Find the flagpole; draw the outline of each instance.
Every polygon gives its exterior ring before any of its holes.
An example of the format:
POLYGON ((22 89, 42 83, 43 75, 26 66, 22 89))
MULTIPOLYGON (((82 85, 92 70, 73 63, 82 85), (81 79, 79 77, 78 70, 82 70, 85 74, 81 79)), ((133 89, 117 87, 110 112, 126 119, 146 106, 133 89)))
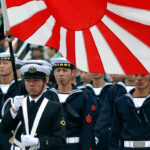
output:
POLYGON ((17 71, 16 70, 15 59, 13 51, 12 42, 11 35, 7 32, 6 31, 9 46, 11 58, 11 60, 13 72, 15 82, 16 94, 16 95, 20 95, 20 90, 18 82, 17 71))

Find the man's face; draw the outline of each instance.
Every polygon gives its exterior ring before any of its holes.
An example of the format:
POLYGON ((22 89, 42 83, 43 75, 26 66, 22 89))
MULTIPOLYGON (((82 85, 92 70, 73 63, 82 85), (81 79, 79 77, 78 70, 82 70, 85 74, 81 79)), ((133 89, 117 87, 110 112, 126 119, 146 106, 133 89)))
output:
POLYGON ((37 49, 38 50, 33 50, 32 52, 32 56, 36 59, 41 59, 42 57, 42 51, 37 49))
POLYGON ((149 88, 150 88, 150 75, 140 74, 136 74, 138 75, 135 75, 134 81, 136 89, 143 90, 149 88))
POLYGON ((92 74, 87 72, 81 71, 80 72, 80 77, 83 82, 90 82, 92 78, 92 74))
POLYGON ((51 57, 55 55, 56 54, 56 50, 54 48, 48 47, 46 51, 49 57, 51 57))
POLYGON ((56 80, 59 86, 60 85, 66 85, 71 84, 71 81, 72 73, 71 69, 67 68, 63 68, 59 67, 60 68, 56 68, 54 71, 54 75, 56 80))
POLYGON ((25 86, 27 91, 30 96, 34 98, 35 96, 35 98, 39 96, 41 93, 41 89, 42 91, 43 85, 44 83, 42 79, 36 78, 27 78, 29 79, 24 79, 25 86))
POLYGON ((0 61, 0 76, 6 76, 12 73, 12 65, 10 61, 0 61))

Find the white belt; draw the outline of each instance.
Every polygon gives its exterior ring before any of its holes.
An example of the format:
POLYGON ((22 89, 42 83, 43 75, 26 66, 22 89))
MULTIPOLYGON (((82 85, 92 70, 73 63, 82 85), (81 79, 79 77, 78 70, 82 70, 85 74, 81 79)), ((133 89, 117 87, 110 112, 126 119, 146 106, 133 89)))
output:
POLYGON ((80 138, 78 137, 67 137, 66 140, 67 145, 68 144, 79 143, 80 142, 80 138))
POLYGON ((13 146, 11 150, 21 150, 21 148, 16 146, 13 146))
POLYGON ((124 147, 131 148, 141 148, 150 147, 150 141, 124 141, 124 147))

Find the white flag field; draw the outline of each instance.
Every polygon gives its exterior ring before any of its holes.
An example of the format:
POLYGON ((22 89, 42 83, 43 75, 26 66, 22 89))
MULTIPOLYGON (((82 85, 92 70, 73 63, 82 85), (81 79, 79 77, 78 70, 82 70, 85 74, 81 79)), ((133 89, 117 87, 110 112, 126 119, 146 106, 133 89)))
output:
POLYGON ((10 30, 12 36, 16 37, 21 40, 33 44, 54 47, 62 53, 62 55, 78 68, 84 71, 98 73, 121 74, 150 74, 150 0, 78 0, 1 0, 4 19, 5 30, 10 30))

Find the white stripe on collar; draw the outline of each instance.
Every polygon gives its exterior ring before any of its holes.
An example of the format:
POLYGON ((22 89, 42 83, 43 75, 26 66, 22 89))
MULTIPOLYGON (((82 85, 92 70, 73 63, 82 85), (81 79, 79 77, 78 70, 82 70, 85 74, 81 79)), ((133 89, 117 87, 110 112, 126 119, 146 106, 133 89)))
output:
POLYGON ((124 89, 126 89, 126 85, 124 83, 120 81, 120 82, 115 83, 124 87, 124 89))
MULTIPOLYGON (((83 92, 83 91, 79 89, 75 89, 71 91, 69 95, 69 96, 73 94, 74 93, 78 93, 83 92)), ((49 89, 54 92, 58 95, 58 91, 54 88, 49 89)))
MULTIPOLYGON (((126 93, 128 94, 124 94, 127 96, 131 99, 133 99, 133 97, 130 93, 126 93)), ((144 98, 146 99, 150 98, 150 94, 146 97, 144 98)))

